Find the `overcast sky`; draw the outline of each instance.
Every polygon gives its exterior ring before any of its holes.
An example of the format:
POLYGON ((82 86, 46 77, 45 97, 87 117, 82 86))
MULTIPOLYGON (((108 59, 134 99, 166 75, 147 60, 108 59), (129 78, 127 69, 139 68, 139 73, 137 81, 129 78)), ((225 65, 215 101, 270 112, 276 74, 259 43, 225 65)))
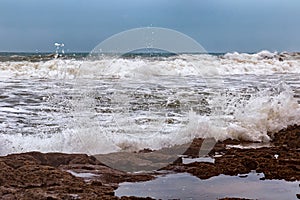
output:
POLYGON ((133 28, 149 26, 170 28, 181 32, 195 39, 209 52, 256 52, 265 49, 271 51, 300 51, 300 0, 294 0, 167 0, 25 0, 0 0, 0 51, 51 52, 55 49, 54 42, 63 42, 66 50, 73 52, 80 51, 90 51, 99 43, 111 35, 133 28))

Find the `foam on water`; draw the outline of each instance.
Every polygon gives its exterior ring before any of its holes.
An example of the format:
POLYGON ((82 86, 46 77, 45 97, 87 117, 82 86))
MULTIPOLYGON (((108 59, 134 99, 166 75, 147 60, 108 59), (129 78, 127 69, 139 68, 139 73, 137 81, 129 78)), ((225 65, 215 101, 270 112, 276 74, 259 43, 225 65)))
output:
POLYGON ((180 133, 189 133, 196 137, 208 138, 213 137, 217 140, 223 140, 228 138, 264 142, 269 142, 271 138, 268 135, 268 133, 274 133, 288 127, 289 125, 300 124, 300 107, 297 100, 294 97, 293 91, 288 86, 279 84, 278 88, 282 86, 281 91, 272 92, 268 89, 263 90, 258 93, 254 94, 253 93, 249 99, 242 99, 238 96, 233 95, 229 96, 221 95, 220 101, 216 98, 212 99, 211 105, 215 106, 215 103, 220 104, 224 107, 220 110, 222 113, 209 116, 204 116, 198 115, 194 112, 191 112, 189 118, 189 123, 186 128, 186 130, 180 133))
MULTIPOLYGON (((285 85, 283 85, 283 88, 275 88, 281 90, 276 92, 274 96, 269 90, 260 92, 258 94, 251 96, 249 100, 241 105, 238 105, 233 114, 236 123, 231 123, 228 128, 228 132, 235 138, 240 138, 248 140, 259 141, 268 141, 271 139, 267 136, 267 132, 274 133, 285 128, 290 125, 299 124, 300 120, 300 108, 298 102, 294 97, 293 91, 285 85)), ((276 87, 282 87, 280 85, 276 87)))
POLYGON ((110 77, 126 78, 131 77, 140 77, 156 75, 177 75, 181 76, 196 75, 221 75, 244 74, 263 74, 286 73, 300 73, 300 59, 296 56, 285 54, 271 53, 267 51, 263 51, 256 54, 236 53, 228 53, 223 56, 203 55, 181 55, 158 59, 147 59, 139 57, 129 59, 125 58, 102 57, 97 60, 85 59, 86 60, 64 59, 55 59, 47 61, 35 62, 22 61, 16 62, 12 61, 0 62, 1 78, 17 77, 28 78, 73 78, 79 75, 89 78, 110 77))
MULTIPOLYGON (((196 137, 208 138, 213 137, 218 140, 223 140, 228 138, 249 140, 254 141, 267 142, 271 139, 267 133, 273 133, 294 124, 300 124, 300 107, 293 95, 293 91, 288 86, 280 84, 280 90, 273 92, 268 89, 266 89, 254 94, 248 99, 241 99, 238 95, 226 96, 222 95, 218 98, 212 98, 210 104, 212 107, 219 103, 221 98, 223 108, 209 115, 202 115, 192 110, 187 113, 186 120, 187 124, 182 126, 176 125, 169 128, 164 125, 164 121, 159 121, 159 123, 146 127, 145 131, 125 118, 130 117, 127 113, 120 114, 120 118, 125 120, 125 124, 121 124, 118 120, 118 127, 114 127, 115 124, 106 119, 104 122, 110 124, 109 126, 100 125, 98 120, 94 120, 97 115, 84 105, 94 105, 90 98, 84 101, 76 102, 77 109, 72 114, 72 116, 80 115, 76 118, 64 119, 68 126, 60 132, 51 134, 42 133, 37 130, 36 134, 26 135, 21 133, 15 134, 0 134, 1 147, 0 151, 2 155, 15 152, 37 151, 46 152, 72 152, 93 154, 106 153, 120 151, 134 151, 146 148, 157 149, 190 142, 196 137), (157 129, 157 126, 162 126, 164 131, 170 130, 166 133, 161 132, 161 128, 157 129), (231 102, 236 102, 234 106, 231 102)), ((138 116, 131 116, 134 118, 138 116)))
POLYGON ((300 84, 298 80, 300 60, 291 58, 282 61, 278 61, 278 53, 261 52, 257 54, 241 54, 235 53, 222 56, 200 55, 182 55, 157 59, 147 58, 111 58, 105 57, 99 60, 71 60, 57 59, 40 62, 0 62, 0 87, 2 94, 0 104, 0 155, 18 152, 35 151, 48 152, 52 151, 84 153, 93 154, 121 151, 134 151, 146 148, 157 149, 190 142, 196 137, 208 138, 212 137, 218 140, 230 138, 266 142, 272 140, 267 133, 273 133, 285 128, 290 125, 300 124, 300 107, 295 92, 299 91, 300 84), (212 84, 213 78, 225 85, 221 86, 212 84), (87 85, 78 79, 89 80, 87 85), (200 81, 206 79, 206 85, 200 81), (138 78, 142 78, 142 82, 138 82, 138 78), (13 82, 14 78, 20 82, 13 82))

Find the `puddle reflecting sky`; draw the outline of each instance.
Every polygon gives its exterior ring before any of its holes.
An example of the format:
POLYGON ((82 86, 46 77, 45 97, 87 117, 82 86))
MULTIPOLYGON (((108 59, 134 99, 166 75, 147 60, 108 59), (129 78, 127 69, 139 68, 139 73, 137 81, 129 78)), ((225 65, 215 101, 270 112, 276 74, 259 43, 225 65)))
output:
POLYGON ((286 200, 297 199, 296 194, 300 192, 299 181, 289 182, 282 180, 260 180, 260 178, 265 176, 261 173, 252 172, 247 175, 247 177, 243 178, 236 176, 221 175, 204 180, 202 180, 187 173, 171 174, 165 176, 161 176, 154 180, 145 182, 133 183, 121 183, 119 188, 114 192, 118 196, 127 196, 150 197, 158 199, 215 199, 227 197, 236 197, 254 199, 259 199, 272 200, 277 199, 286 200))

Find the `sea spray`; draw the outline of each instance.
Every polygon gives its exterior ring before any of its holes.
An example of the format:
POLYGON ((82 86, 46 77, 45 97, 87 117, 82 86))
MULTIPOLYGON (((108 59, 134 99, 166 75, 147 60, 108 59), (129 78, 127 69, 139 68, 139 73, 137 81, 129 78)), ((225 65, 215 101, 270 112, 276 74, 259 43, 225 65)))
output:
POLYGON ((237 106, 233 113, 235 123, 231 123, 229 127, 229 133, 235 138, 240 139, 244 139, 252 141, 259 141, 268 142, 270 139, 268 133, 271 134, 295 124, 299 125, 300 121, 300 107, 296 98, 294 98, 294 93, 290 87, 283 83, 274 86, 274 88, 269 89, 265 89, 253 95, 246 101, 237 106))
POLYGON ((230 75, 243 74, 267 75, 281 73, 299 73, 300 60, 298 55, 288 54, 284 54, 283 61, 279 61, 280 54, 276 54, 272 57, 261 56, 261 53, 253 54, 242 54, 237 53, 233 54, 226 54, 222 56, 204 54, 194 55, 177 55, 162 59, 152 58, 146 59, 142 57, 130 58, 115 57, 109 56, 104 56, 96 60, 83 58, 79 59, 67 58, 61 58, 44 61, 35 62, 23 61, 14 61, 0 62, 0 75, 1 79, 14 77, 25 78, 65 78, 74 79, 81 73, 81 77, 92 78, 110 77, 113 78, 124 78, 145 77, 153 75, 164 75, 187 76, 191 75, 200 76, 230 75))
MULTIPOLYGON (((294 124, 299 124, 299 89, 300 85, 298 72, 299 60, 291 55, 283 61, 278 61, 276 53, 273 57, 266 58, 253 54, 236 54, 236 58, 230 57, 226 56, 198 55, 178 55, 161 59, 153 58, 112 58, 108 57, 98 60, 57 59, 37 62, 15 61, 0 62, 1 78, 1 145, 1 154, 36 150, 45 152, 52 151, 94 153, 112 152, 121 150, 134 151, 145 148, 158 149, 190 141, 195 137, 213 137, 219 140, 228 138, 245 139, 253 141, 269 141, 268 132, 272 133, 294 124), (153 130, 164 130, 164 133, 146 130, 144 135, 133 135, 139 129, 124 126, 132 108, 142 102, 142 95, 152 95, 148 102, 155 101, 163 114, 158 114, 155 120, 160 124, 159 129, 155 125, 153 130), (86 111, 93 117, 77 124, 83 127, 92 122, 91 128, 84 131, 79 136, 74 117, 83 114, 80 110, 86 111), (112 148, 101 148, 91 136, 101 139, 105 136, 112 148), (79 76, 91 80, 87 90, 76 80, 79 76), (216 84, 212 84, 214 79, 219 79, 218 83, 225 83, 221 88, 216 84), (147 80, 150 85, 140 83, 139 80, 147 80), (122 129, 133 133, 123 134, 122 129), (151 66, 161 66, 154 70, 151 66), (131 105, 131 100, 137 104, 131 105), (80 103, 85 107, 80 109, 80 103), (90 98, 85 102, 84 97, 90 98), (274 71, 274 67, 281 70, 274 71), (207 82, 211 86, 204 86, 207 82)), ((132 122, 143 123, 148 123, 149 115, 141 116, 142 112, 132 116, 132 122)))

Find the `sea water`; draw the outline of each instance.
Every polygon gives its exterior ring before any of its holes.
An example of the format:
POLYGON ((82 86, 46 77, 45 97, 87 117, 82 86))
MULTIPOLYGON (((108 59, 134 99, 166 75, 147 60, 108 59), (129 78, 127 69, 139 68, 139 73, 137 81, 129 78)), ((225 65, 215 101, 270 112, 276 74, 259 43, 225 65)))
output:
POLYGON ((121 183, 119 187, 115 192, 116 196, 127 196, 150 197, 157 199, 167 200, 168 199, 186 199, 193 200, 202 199, 213 200, 227 197, 236 198, 259 199, 269 200, 278 199, 284 200, 297 199, 296 194, 299 190, 299 181, 289 182, 282 180, 259 180, 264 177, 264 173, 257 173, 254 171, 250 173, 242 176, 241 177, 237 176, 219 175, 208 179, 202 180, 187 173, 169 174, 164 176, 160 176, 154 180, 145 182, 133 183, 121 183))
POLYGON ((54 58, 50 55, 24 55, 4 54, 0 56, 0 155, 31 151, 99 154, 123 151, 131 152, 146 149, 159 149, 187 143, 196 137, 212 137, 219 141, 229 138, 263 142, 269 142, 272 138, 266 133, 273 133, 292 125, 300 123, 300 109, 299 105, 300 89, 300 59, 298 54, 286 53, 272 53, 263 51, 255 54, 231 53, 219 55, 190 54, 150 57, 145 56, 119 57, 104 56, 97 59, 90 59, 81 54, 77 54, 54 58))

